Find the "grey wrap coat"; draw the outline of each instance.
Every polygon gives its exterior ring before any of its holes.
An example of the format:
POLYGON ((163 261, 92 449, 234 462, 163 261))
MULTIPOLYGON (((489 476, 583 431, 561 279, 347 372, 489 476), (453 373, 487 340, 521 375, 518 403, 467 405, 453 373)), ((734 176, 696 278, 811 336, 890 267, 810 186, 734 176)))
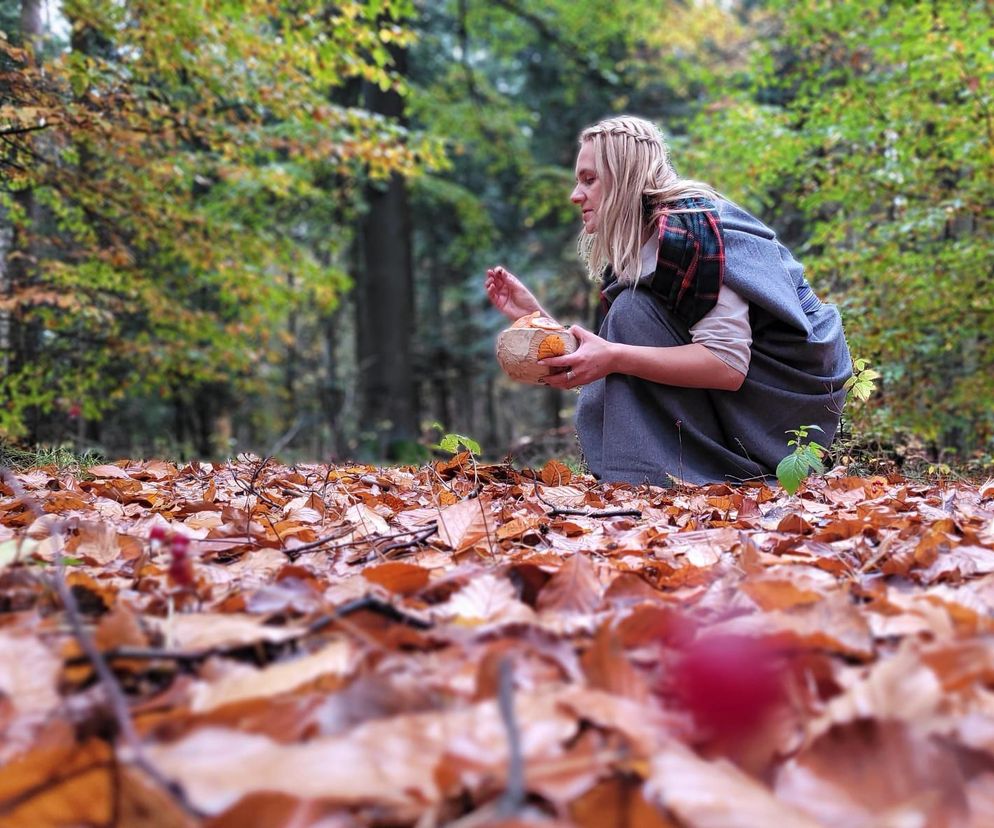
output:
MULTIPOLYGON (((837 307, 822 303, 809 286, 802 268, 769 227, 733 203, 721 199, 717 205, 724 251, 723 282, 748 301, 752 340, 750 369, 740 390, 730 391, 674 387, 615 373, 582 388, 577 407, 576 426, 585 460, 591 472, 603 480, 668 485, 674 478, 693 483, 769 478, 788 451, 786 431, 812 423, 824 430, 811 436, 826 446, 837 432, 845 396, 843 386, 851 374, 851 360, 837 307)), ((690 330, 651 286, 651 275, 626 288, 614 282, 604 290, 610 305, 598 334, 611 342, 666 347, 691 343, 690 330)))

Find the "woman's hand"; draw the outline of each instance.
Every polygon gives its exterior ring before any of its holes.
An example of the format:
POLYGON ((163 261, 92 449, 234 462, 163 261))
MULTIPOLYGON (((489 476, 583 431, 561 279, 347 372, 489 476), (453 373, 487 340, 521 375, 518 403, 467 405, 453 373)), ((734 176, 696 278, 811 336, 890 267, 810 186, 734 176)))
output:
POLYGON ((535 297, 518 278, 501 266, 497 266, 487 270, 487 276, 485 282, 485 287, 488 297, 493 305, 510 320, 514 321, 538 310, 543 316, 547 315, 535 297))
POLYGON ((588 384, 602 378, 616 370, 612 363, 614 359, 611 343, 575 324, 569 330, 579 343, 578 349, 571 354, 540 360, 541 364, 554 368, 567 368, 568 370, 545 377, 543 381, 547 386, 564 389, 569 389, 588 384))

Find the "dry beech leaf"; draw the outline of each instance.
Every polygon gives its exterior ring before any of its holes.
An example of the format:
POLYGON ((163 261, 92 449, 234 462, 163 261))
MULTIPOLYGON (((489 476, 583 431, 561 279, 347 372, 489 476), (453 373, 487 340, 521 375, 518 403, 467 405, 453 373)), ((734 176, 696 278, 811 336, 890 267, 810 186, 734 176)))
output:
MULTIPOLYGON (((308 799, 325 798, 358 805, 373 801, 385 806, 423 807, 440 801, 442 795, 435 772, 445 753, 464 757, 462 764, 480 763, 488 775, 502 780, 507 768, 507 735, 494 699, 455 710, 394 716, 361 724, 341 736, 317 737, 301 744, 281 745, 263 736, 215 728, 201 728, 177 742, 149 746, 149 757, 164 774, 180 783, 194 804, 208 814, 218 814, 251 793, 270 791, 308 799)), ((547 761, 561 754, 563 745, 577 730, 576 720, 559 709, 559 692, 549 691, 538 694, 515 694, 515 711, 524 757, 529 762, 547 761)))
POLYGON ((388 561, 380 564, 366 567, 361 574, 367 580, 382 586, 391 592, 402 595, 409 595, 417 592, 427 585, 430 575, 430 571, 424 567, 400 561, 388 561))
POLYGON ((809 724, 809 737, 813 738, 825 732, 834 725, 843 724, 862 719, 899 720, 913 722, 923 720, 935 714, 944 697, 944 690, 935 672, 923 663, 919 648, 910 640, 906 640, 896 655, 865 668, 862 676, 843 692, 830 700, 823 713, 809 724))
POLYGON ((87 473, 96 478, 106 478, 131 479, 128 473, 118 466, 106 464, 98 464, 88 468, 87 473))
POLYGON ((592 564, 588 558, 581 553, 576 553, 564 563, 543 588, 539 594, 536 608, 541 612, 563 612, 585 614, 594 612, 600 606, 603 589, 592 564))
POLYGON ((112 786, 113 757, 110 746, 103 741, 91 740, 80 745, 37 749, 0 769, 0 803, 5 804, 0 816, 0 828, 21 828, 49 826, 110 825, 114 811, 114 794, 112 786))
POLYGON ((440 510, 437 516, 439 537, 455 552, 470 548, 482 539, 494 537, 493 519, 490 510, 489 501, 481 497, 464 500, 440 510))
POLYGON ((36 637, 17 635, 0 629, 0 724, 3 728, 3 738, 0 742, 0 765, 13 755, 29 747, 39 727, 62 704, 57 686, 63 662, 36 637), (4 701, 11 706, 10 712, 2 710, 4 701))
POLYGON ((204 712, 229 704, 254 698, 276 696, 312 682, 325 675, 342 676, 350 673, 355 652, 353 647, 347 640, 337 640, 313 654, 286 661, 281 661, 261 669, 245 666, 215 681, 198 683, 191 691, 191 711, 204 712))
POLYGON ((193 651, 199 651, 214 648, 242 646, 259 642, 281 642, 297 637, 303 632, 305 628, 265 625, 263 620, 252 616, 233 613, 181 613, 165 619, 147 618, 148 623, 170 639, 175 647, 193 651))
POLYGON ((654 828, 679 828, 676 824, 667 818, 660 808, 649 803, 643 796, 641 784, 630 778, 613 777, 601 783, 576 799, 570 807, 570 816, 578 828, 654 828))
MULTIPOLYGON (((567 466, 560 462, 553 460, 549 460, 542 469, 540 475, 543 482, 548 486, 566 486, 572 481, 572 472, 567 466)), ((555 338, 557 342, 562 342, 557 338, 555 338)))
POLYGON ((503 524, 497 529, 496 536, 498 540, 505 540, 519 537, 527 532, 537 528, 541 521, 539 517, 524 517, 520 518, 515 518, 503 524))
POLYGON ((437 609, 444 617, 457 619, 465 623, 496 623, 529 622, 534 620, 534 611, 518 599, 515 589, 508 579, 489 572, 473 579, 455 594, 443 605, 437 609))
POLYGON ((708 761, 699 757, 683 744, 669 741, 652 759, 650 776, 645 785, 647 799, 665 806, 685 824, 699 828, 757 828, 762 825, 780 828, 823 828, 822 824, 794 806, 777 800, 769 789, 726 760, 708 761))
POLYGON ((591 687, 609 692, 635 701, 641 704, 646 704, 651 696, 645 678, 633 666, 623 651, 618 634, 608 623, 604 623, 599 629, 592 644, 583 655, 582 660, 584 672, 591 687))
POLYGON ((824 824, 860 828, 877 828, 881 826, 923 825, 932 828, 958 828, 966 823, 966 807, 962 800, 963 780, 955 755, 940 743, 925 737, 913 735, 909 726, 897 722, 861 721, 826 733, 814 744, 786 763, 777 776, 775 787, 777 797, 810 814, 824 824))

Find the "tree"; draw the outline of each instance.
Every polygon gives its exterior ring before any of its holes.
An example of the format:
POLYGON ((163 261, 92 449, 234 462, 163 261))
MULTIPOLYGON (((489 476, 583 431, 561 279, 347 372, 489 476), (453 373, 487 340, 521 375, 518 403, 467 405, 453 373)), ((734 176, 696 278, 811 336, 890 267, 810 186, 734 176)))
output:
POLYGON ((872 360, 883 374, 883 388, 860 418, 861 427, 889 442, 899 429, 929 441, 935 449, 978 450, 994 439, 994 340, 991 336, 992 220, 991 184, 994 173, 994 105, 992 101, 994 10, 989 3, 936 0, 866 5, 850 0, 828 4, 812 2, 770 4, 777 13, 775 33, 756 54, 755 83, 717 102, 697 126, 696 138, 702 164, 735 173, 731 191, 741 198, 797 205, 806 223, 805 260, 814 279, 840 303, 854 353, 872 360))
MULTIPOLYGON (((0 437, 45 436, 26 423, 40 416, 52 435, 73 410, 95 420, 139 400, 180 400, 182 413, 221 396, 266 391, 283 360, 284 340, 280 332, 295 307, 313 320, 333 306, 346 282, 343 258, 350 234, 333 223, 326 182, 338 182, 334 197, 355 200, 355 181, 429 164, 438 154, 388 119, 331 103, 327 92, 355 77, 387 85, 394 82, 387 45, 404 34, 400 25, 382 23, 372 7, 337 9, 314 1, 276 15, 268 4, 101 3, 77 0, 64 5, 76 25, 109 44, 100 54, 75 47, 39 71, 3 73, 7 92, 4 113, 11 139, 0 158, 6 180, 35 193, 55 219, 37 285, 18 287, 4 305, 20 321, 46 331, 37 359, 20 364, 0 379, 0 396, 10 401, 0 413, 0 437), (33 153, 24 131, 43 128, 52 149, 48 157, 33 153)), ((14 197, 4 202, 17 228, 27 225, 14 197)), ((407 8, 403 1, 377 4, 385 12, 407 8)), ((206 414, 194 423, 203 438, 206 414)), ((8 58, 21 57, 8 45, 8 58)))

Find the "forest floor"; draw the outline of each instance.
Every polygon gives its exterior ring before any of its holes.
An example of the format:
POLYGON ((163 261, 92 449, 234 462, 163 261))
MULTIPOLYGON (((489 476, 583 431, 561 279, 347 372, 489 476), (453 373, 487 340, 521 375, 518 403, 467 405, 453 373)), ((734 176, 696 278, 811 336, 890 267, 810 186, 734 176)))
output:
POLYGON ((994 826, 994 480, 979 484, 832 473, 809 480, 794 497, 767 485, 658 488, 598 484, 553 461, 535 472, 479 463, 466 454, 421 467, 285 465, 246 456, 225 464, 128 462, 92 466, 85 474, 40 467, 0 476, 0 826, 418 826, 737 827, 994 826))

